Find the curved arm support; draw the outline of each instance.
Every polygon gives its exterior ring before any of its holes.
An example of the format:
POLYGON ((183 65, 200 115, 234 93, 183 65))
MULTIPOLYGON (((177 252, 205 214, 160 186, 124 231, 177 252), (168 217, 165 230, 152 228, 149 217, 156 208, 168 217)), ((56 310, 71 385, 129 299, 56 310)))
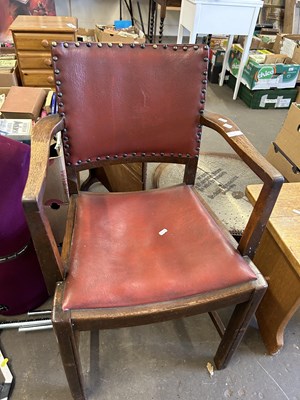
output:
POLYGON ((58 250, 49 222, 44 212, 43 201, 51 140, 53 136, 64 128, 64 122, 62 118, 57 115, 42 118, 34 127, 31 137, 31 155, 29 173, 26 185, 23 193, 22 202, 28 224, 47 288, 49 295, 54 293, 56 282, 62 279, 63 273, 63 269, 61 259, 58 250))
POLYGON ((260 179, 264 182, 263 187, 246 226, 238 246, 239 252, 244 256, 249 256, 252 260, 262 236, 265 227, 272 211, 284 180, 284 178, 255 148, 240 130, 236 124, 228 118, 221 115, 209 112, 205 112, 200 118, 200 123, 218 132, 227 142, 232 148, 260 179))

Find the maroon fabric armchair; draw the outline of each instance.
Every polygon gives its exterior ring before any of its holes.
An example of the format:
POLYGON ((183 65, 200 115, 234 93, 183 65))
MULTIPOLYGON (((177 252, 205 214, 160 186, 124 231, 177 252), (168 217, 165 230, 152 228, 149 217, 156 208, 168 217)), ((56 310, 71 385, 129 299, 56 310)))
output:
POLYGON ((2 136, 0 136, 0 184, 1 190, 0 213, 0 279, 1 283, 0 298, 0 314, 5 315, 11 315, 24 313, 40 305, 47 299, 48 295, 39 263, 33 245, 25 217, 21 200, 28 173, 30 154, 30 146, 2 136))

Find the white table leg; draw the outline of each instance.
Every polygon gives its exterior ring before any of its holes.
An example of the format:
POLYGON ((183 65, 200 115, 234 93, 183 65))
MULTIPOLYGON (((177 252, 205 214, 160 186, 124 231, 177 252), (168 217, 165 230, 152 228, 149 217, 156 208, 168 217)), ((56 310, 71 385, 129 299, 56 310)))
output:
POLYGON ((183 26, 180 22, 179 25, 177 39, 177 43, 180 44, 182 43, 183 35, 183 26))
POLYGON ((246 39, 244 44, 244 48, 241 59, 237 77, 234 92, 233 99, 235 100, 237 97, 243 72, 244 68, 245 65, 248 59, 249 55, 250 48, 252 40, 252 36, 250 34, 246 39))
POLYGON ((229 57, 231 48, 233 43, 234 35, 230 35, 228 38, 228 42, 224 56, 224 59, 221 73, 219 82, 219 86, 222 86, 224 82, 226 70, 227 68, 229 57))

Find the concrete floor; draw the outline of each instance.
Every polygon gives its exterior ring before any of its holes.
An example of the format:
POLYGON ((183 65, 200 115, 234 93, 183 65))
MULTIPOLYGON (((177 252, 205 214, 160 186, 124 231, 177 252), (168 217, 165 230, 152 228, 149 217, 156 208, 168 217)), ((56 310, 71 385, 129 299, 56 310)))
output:
MULTIPOLYGON (((89 389, 88 400, 161 400, 210 400, 233 399, 300 400, 300 312, 297 312, 289 324, 285 334, 285 346, 277 356, 268 356, 254 320, 236 354, 227 368, 210 376, 206 368, 207 362, 212 362, 219 338, 208 316, 203 315, 166 323, 108 331, 91 335, 83 333, 81 351, 84 361, 84 371, 89 389)), ((52 330, 27 333, 19 333, 15 330, 3 330, 0 338, 2 350, 9 359, 9 364, 15 378, 15 385, 10 400, 67 400, 71 398, 60 360, 57 344, 52 330)), ((261 152, 265 154, 270 143, 276 136, 288 110, 250 110, 241 100, 233 101, 231 88, 209 84, 207 109, 221 113, 233 119, 261 152)), ((228 148, 218 136, 207 129, 203 136, 202 151, 212 151, 229 152, 228 148)), ((228 312, 223 311, 225 318, 228 312)))

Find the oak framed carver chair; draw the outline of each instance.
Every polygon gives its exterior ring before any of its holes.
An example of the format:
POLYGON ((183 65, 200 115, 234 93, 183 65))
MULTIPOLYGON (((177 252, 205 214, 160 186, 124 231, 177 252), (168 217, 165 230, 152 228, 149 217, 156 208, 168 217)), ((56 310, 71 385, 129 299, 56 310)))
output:
POLYGON ((30 173, 23 196, 23 203, 49 292, 55 292, 52 318, 66 375, 74 399, 85 399, 78 344, 80 331, 134 326, 209 312, 222 338, 214 359, 218 370, 225 367, 236 349, 267 287, 266 282, 251 261, 284 179, 254 148, 233 122, 220 116, 204 111, 207 80, 208 47, 188 45, 121 45, 65 42, 53 44, 53 60, 59 106, 59 114, 42 119, 35 127, 32 136, 30 173), (197 165, 202 124, 219 132, 230 145, 264 182, 264 186, 242 237, 238 245, 214 217, 212 213, 193 188, 197 165), (185 164, 184 184, 173 187, 126 193, 101 193, 80 192, 77 177, 80 171, 101 166, 129 162, 171 162, 185 164), (41 203, 45 179, 51 137, 60 131, 63 135, 65 160, 71 197, 66 231, 61 256, 57 249, 41 203), (216 314, 217 308, 236 305, 226 329, 216 314))

